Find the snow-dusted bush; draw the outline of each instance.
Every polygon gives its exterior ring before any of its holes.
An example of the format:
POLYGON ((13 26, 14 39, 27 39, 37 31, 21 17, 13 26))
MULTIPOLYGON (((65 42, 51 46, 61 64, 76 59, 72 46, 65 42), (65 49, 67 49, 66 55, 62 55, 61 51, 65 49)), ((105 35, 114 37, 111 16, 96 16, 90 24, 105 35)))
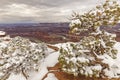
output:
POLYGON ((23 73, 23 74, 26 78, 30 75, 27 75, 29 71, 33 71, 31 70, 38 71, 39 69, 39 65, 40 67, 41 60, 47 56, 47 45, 46 47, 45 43, 34 43, 27 39, 20 37, 14 37, 16 38, 12 38, 8 43, 3 43, 1 42, 0 45, 0 80, 4 79, 3 80, 6 78, 12 73, 18 74, 19 73, 23 73), (4 46, 1 45, 2 44, 4 44, 4 46))
POLYGON ((65 72, 72 74, 75 76, 82 75, 92 77, 115 77, 119 77, 120 71, 113 71, 118 69, 119 70, 120 68, 116 62, 114 65, 115 59, 116 61, 118 51, 114 46, 116 43, 116 39, 115 41, 116 35, 114 34, 112 34, 105 31, 101 31, 100 28, 100 26, 114 26, 119 22, 120 18, 120 5, 115 1, 106 0, 106 2, 102 5, 98 6, 94 9, 88 12, 83 15, 80 15, 76 13, 74 13, 72 22, 70 24, 70 30, 73 34, 74 33, 80 34, 82 32, 87 31, 88 33, 88 35, 76 43, 66 43, 66 45, 65 47, 61 47, 60 52, 59 61, 61 65, 61 69, 65 72))
POLYGON ((113 34, 108 33, 103 31, 103 32, 101 31, 97 34, 90 34, 92 35, 88 37, 84 37, 84 38, 79 41, 81 42, 74 43, 70 43, 66 44, 66 47, 62 47, 60 50, 61 55, 59 57, 59 62, 60 62, 62 66, 62 70, 65 72, 69 73, 70 74, 74 74, 74 76, 83 75, 91 77, 106 77, 105 71, 106 69, 110 69, 110 67, 108 63, 102 62, 105 60, 100 57, 106 55, 113 59, 116 59, 117 51, 114 47, 115 43, 116 43, 115 38, 116 36, 113 34))

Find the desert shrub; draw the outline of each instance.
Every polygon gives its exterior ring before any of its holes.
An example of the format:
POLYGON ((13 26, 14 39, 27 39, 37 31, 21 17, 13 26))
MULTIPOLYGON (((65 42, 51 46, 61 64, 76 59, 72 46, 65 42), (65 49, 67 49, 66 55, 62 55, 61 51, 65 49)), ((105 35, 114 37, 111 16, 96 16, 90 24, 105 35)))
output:
POLYGON ((26 78, 30 75, 27 75, 29 71, 33 71, 31 70, 38 71, 39 69, 39 67, 41 62, 47 55, 47 45, 46 47, 45 43, 37 43, 39 44, 31 42, 29 39, 27 39, 20 37, 14 37, 16 38, 11 38, 11 40, 7 43, 2 42, 0 43, 5 45, 3 46, 2 44, 0 47, 0 80, 3 80, 7 78, 12 73, 16 74, 20 73, 24 73, 23 74, 26 78))
POLYGON ((61 55, 59 57, 59 61, 60 63, 62 68, 61 69, 65 72, 70 73, 68 74, 73 74, 75 76, 82 75, 90 77, 106 77, 105 71, 106 69, 110 69, 111 66, 107 63, 103 62, 105 60, 100 57, 104 57, 104 55, 106 55, 114 60, 115 58, 116 60, 117 50, 112 46, 114 46, 116 42, 115 39, 115 35, 113 34, 108 33, 104 31, 102 31, 97 34, 90 34, 92 35, 88 37, 84 37, 84 38, 79 41, 81 42, 73 43, 68 43, 67 42, 66 47, 61 47, 60 51, 61 55))

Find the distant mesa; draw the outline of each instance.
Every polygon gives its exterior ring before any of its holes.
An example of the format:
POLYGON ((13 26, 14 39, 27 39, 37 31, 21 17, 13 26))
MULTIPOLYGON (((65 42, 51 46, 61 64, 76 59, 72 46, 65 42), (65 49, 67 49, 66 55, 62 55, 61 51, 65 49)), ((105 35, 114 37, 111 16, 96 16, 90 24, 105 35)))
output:
MULTIPOLYGON (((69 23, 38 23, 34 24, 36 23, 32 24, 34 23, 28 24, 24 24, 20 23, 22 24, 0 24, 0 37, 4 37, 8 35, 13 38, 14 37, 19 36, 23 37, 28 38, 32 41, 38 42, 41 41, 48 43, 56 44, 57 43, 67 42, 70 41, 75 42, 79 41, 83 36, 88 34, 87 32, 83 33, 79 34, 81 35, 69 34, 69 23)), ((119 41, 120 41, 120 22, 118 25, 113 27, 109 28, 105 26, 101 27, 101 30, 105 30, 111 33, 113 33, 117 34, 117 36, 116 40, 119 41)), ((8 38, 10 37, 5 37, 8 38)), ((10 39, 5 39, 8 40, 10 39)))

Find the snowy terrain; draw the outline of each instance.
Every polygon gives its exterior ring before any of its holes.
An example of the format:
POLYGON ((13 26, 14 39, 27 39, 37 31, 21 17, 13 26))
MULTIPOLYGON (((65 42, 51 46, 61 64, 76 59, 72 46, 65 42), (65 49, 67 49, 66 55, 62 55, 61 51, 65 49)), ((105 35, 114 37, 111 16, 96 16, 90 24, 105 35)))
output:
MULTIPOLYGON (((48 52, 50 53, 42 62, 40 65, 40 68, 38 72, 34 72, 34 71, 29 73, 30 76, 29 76, 27 80, 42 80, 49 71, 48 71, 47 67, 54 67, 57 62, 58 64, 58 58, 60 53, 58 52, 60 51, 56 51, 52 49, 48 48, 48 52)), ((117 75, 120 74, 120 63, 119 65, 120 61, 120 43, 118 42, 117 42, 114 47, 118 50, 117 58, 115 59, 113 59, 107 55, 99 56, 101 59, 104 59, 103 61, 105 62, 103 63, 108 63, 111 69, 110 70, 106 70, 106 75, 108 75, 110 79, 111 78, 119 78, 120 76, 117 75)), ((22 75, 24 74, 13 74, 11 73, 9 78, 6 80, 26 80, 26 78, 22 75)), ((55 75, 51 73, 50 72, 44 80, 58 80, 55 76, 55 75)), ((62 45, 62 47, 66 47, 66 44, 69 44, 69 42, 67 43, 61 43, 53 45, 54 46, 58 47, 59 49, 62 45)), ((0 46, 4 46, 4 43, 7 44, 5 43, 7 42, 3 42, 3 44, 0 44, 0 46)))
MULTIPOLYGON (((28 80, 40 80, 49 72, 47 68, 48 67, 53 67, 58 61, 59 52, 54 52, 54 50, 50 49, 48 50, 52 53, 47 57, 46 57, 44 61, 42 62, 40 70, 38 73, 33 73, 35 72, 32 73, 31 71, 31 75, 28 80)), ((118 43, 120 42, 116 43, 115 47, 118 51, 117 59, 114 60, 106 56, 107 55, 102 56, 102 58, 107 58, 104 60, 106 63, 110 63, 108 64, 112 66, 114 65, 118 65, 119 69, 120 69, 120 63, 119 65, 120 61, 120 43, 118 43)), ((7 80, 17 80, 15 79, 20 80, 26 80, 21 74, 17 75, 13 75, 11 74, 10 78, 7 80)), ((114 77, 118 78, 118 76, 115 76, 115 73, 120 73, 120 70, 109 70, 111 71, 105 73, 110 76, 111 76, 111 78, 113 77, 116 78, 114 77)), ((55 76, 55 75, 51 73, 50 72, 44 80, 58 80, 55 76)), ((54 46, 61 47, 59 46, 64 46, 65 48, 66 43, 61 43, 63 44, 57 44, 54 46)))

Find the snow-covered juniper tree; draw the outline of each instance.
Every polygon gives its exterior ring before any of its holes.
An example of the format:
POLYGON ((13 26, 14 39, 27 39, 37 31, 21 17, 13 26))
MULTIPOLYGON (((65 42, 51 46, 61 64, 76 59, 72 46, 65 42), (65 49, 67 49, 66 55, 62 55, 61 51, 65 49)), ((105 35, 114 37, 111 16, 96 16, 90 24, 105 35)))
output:
POLYGON ((96 8, 82 15, 76 14, 72 15, 73 17, 73 19, 70 24, 70 31, 73 33, 80 34, 80 33, 85 31, 89 32, 87 36, 86 36, 78 42, 76 43, 66 43, 66 47, 61 47, 60 52, 59 61, 61 65, 61 69, 65 72, 72 74, 75 76, 82 75, 90 77, 103 77, 101 78, 107 77, 111 77, 113 78, 120 77, 120 68, 118 64, 114 63, 115 59, 116 61, 118 51, 117 50, 114 46, 116 43, 116 39, 115 41, 116 35, 114 34, 112 34, 102 30, 100 30, 100 26, 114 26, 119 22, 120 18, 120 5, 115 1, 106 0, 106 2, 105 3, 98 6, 96 6, 96 8))
POLYGON ((9 76, 11 73, 16 74, 22 73, 27 79, 29 77, 28 73, 33 70, 34 71, 38 71, 39 69, 40 64, 44 57, 46 57, 48 52, 47 51, 47 45, 46 47, 45 43, 34 43, 32 42, 28 39, 27 39, 20 37, 14 37, 16 38, 11 38, 11 40, 6 43, 5 44, 3 40, 3 43, 1 40, 0 45, 0 80, 6 80, 9 76))
POLYGON ((92 10, 91 10, 88 12, 82 15, 80 15, 76 13, 75 12, 72 16, 73 18, 71 19, 73 19, 70 24, 70 28, 72 33, 79 33, 83 31, 85 31, 92 30, 93 32, 97 31, 100 26, 113 26, 117 24, 120 19, 120 12, 119 14, 120 10, 120 6, 119 3, 118 3, 115 1, 105 0, 107 1, 103 4, 96 6, 96 8, 92 10))

